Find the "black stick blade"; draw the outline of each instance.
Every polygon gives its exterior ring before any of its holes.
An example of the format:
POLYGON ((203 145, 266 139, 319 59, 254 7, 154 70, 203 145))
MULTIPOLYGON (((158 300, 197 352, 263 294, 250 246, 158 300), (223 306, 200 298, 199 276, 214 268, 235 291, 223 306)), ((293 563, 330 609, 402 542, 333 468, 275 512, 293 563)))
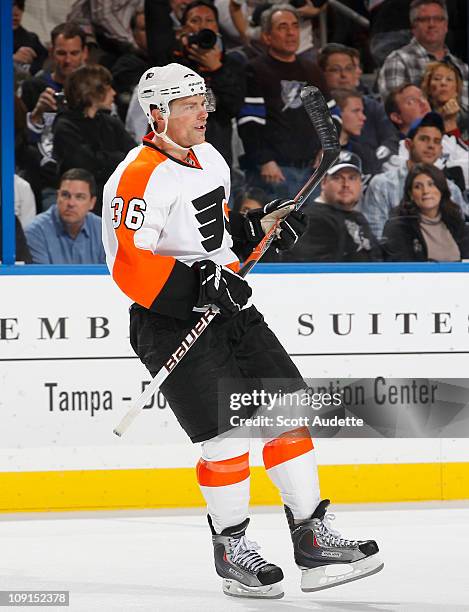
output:
POLYGON ((323 151, 336 151, 338 156, 340 152, 339 138, 328 107, 322 94, 318 88, 313 86, 305 86, 301 92, 300 96, 305 109, 312 122, 314 128, 319 138, 323 151))

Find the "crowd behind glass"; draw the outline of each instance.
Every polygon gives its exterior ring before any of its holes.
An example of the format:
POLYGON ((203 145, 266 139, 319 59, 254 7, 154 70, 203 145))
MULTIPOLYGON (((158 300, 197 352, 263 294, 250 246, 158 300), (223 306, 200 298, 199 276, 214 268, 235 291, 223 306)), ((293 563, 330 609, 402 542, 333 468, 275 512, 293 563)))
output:
POLYGON ((312 173, 320 157, 319 143, 298 97, 304 84, 317 85, 326 97, 339 135, 342 155, 305 206, 309 229, 289 253, 268 252, 264 262, 379 261, 458 261, 469 258, 469 179, 468 72, 466 42, 467 2, 436 0, 343 0, 344 4, 369 20, 369 29, 356 24, 325 0, 291 0, 287 3, 259 0, 143 0, 75 0, 61 3, 62 16, 50 8, 51 0, 13 0, 15 95, 15 206, 18 261, 29 263, 105 263, 100 235, 103 186, 114 169, 150 130, 136 95, 139 78, 149 67, 178 61, 203 75, 216 103, 207 123, 207 140, 219 150, 231 168, 232 187, 229 208, 243 214, 278 197, 293 197, 312 173), (329 44, 318 47, 320 15, 327 15, 329 44))

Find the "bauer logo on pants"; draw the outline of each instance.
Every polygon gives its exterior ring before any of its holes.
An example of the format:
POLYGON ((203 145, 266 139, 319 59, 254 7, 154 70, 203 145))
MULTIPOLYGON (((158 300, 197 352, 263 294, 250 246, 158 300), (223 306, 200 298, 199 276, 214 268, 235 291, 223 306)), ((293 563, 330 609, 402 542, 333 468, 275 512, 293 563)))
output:
POLYGON ((165 364, 165 367, 168 372, 172 371, 183 357, 192 345, 205 329, 217 313, 218 312, 211 307, 209 307, 207 311, 203 313, 201 318, 183 340, 181 344, 171 356, 165 364))

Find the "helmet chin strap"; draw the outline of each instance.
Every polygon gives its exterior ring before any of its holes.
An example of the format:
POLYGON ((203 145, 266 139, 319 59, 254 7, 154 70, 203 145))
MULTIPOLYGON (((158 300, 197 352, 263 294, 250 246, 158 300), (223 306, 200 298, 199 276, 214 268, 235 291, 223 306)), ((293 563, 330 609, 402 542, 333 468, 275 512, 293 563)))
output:
POLYGON ((155 124, 152 117, 151 122, 155 135, 171 146, 172 146, 181 151, 188 153, 191 147, 183 147, 173 141, 167 134, 168 123, 168 119, 164 118, 165 125, 164 129, 161 133, 157 133, 155 124))

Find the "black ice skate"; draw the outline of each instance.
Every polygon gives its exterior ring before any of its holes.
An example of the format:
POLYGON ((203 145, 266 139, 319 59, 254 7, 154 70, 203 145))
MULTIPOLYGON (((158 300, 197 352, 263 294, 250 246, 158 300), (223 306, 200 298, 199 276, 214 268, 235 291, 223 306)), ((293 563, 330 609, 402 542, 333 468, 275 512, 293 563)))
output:
POLYGON ((293 543, 295 561, 302 571, 301 586, 302 591, 306 592, 317 591, 362 578, 379 572, 384 566, 378 556, 379 548, 374 540, 360 541, 347 540, 329 526, 329 521, 335 517, 330 514, 326 515, 326 510, 331 501, 322 499, 310 519, 303 521, 295 521, 291 510, 285 505, 286 513, 293 543))
POLYGON ((284 593, 282 584, 283 576, 282 570, 275 565, 268 563, 257 551, 260 547, 254 542, 247 540, 245 532, 249 522, 249 518, 240 524, 223 530, 221 534, 216 534, 209 515, 208 520, 212 533, 216 571, 223 579, 223 590, 226 595, 238 597, 266 598, 275 599, 283 597, 284 593))

